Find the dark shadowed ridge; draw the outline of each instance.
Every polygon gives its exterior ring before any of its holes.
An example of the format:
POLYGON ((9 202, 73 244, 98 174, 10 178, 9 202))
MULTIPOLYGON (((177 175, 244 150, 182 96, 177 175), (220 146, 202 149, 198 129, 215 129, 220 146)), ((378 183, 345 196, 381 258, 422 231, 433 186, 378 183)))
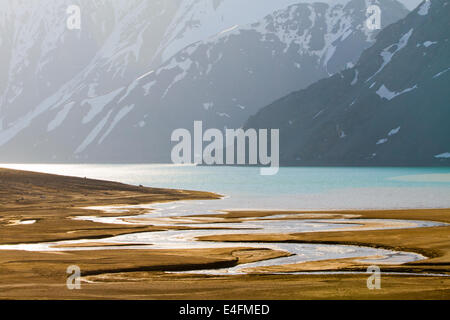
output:
POLYGON ((446 0, 434 0, 429 3, 424 2, 404 19, 387 27, 378 35, 376 43, 364 52, 356 66, 313 84, 306 89, 288 95, 261 110, 247 122, 246 128, 280 128, 280 158, 283 165, 441 165, 446 166, 450 164, 450 127, 447 122, 450 117, 450 2, 446 0))

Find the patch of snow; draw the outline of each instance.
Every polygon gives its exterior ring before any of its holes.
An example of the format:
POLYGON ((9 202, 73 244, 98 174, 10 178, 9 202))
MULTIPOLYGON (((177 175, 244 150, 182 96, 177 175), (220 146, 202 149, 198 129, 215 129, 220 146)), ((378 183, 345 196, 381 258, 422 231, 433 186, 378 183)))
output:
MULTIPOLYGON (((184 79, 187 74, 193 63, 191 59, 187 59, 181 62, 177 62, 176 59, 172 59, 172 60, 168 67, 164 67, 163 70, 164 68, 173 69, 169 66, 173 65, 178 68, 182 70, 181 71, 173 80, 169 85, 165 91, 161 98, 162 99, 166 96, 170 89, 178 82, 184 79)), ((158 74, 160 71, 162 70, 158 70, 158 74)))
POLYGON ((365 81, 369 81, 384 69, 390 62, 395 55, 397 53, 401 50, 407 45, 410 38, 413 33, 414 29, 412 28, 400 38, 399 42, 391 45, 384 49, 381 53, 382 59, 383 57, 383 62, 381 66, 377 72, 368 79, 365 81), (389 51, 394 47, 396 47, 394 51, 393 52, 389 51))
POLYGON ((142 88, 143 88, 145 92, 144 93, 145 96, 149 95, 151 89, 154 85, 155 83, 156 85, 156 80, 154 80, 142 86, 142 88))
POLYGON ((425 1, 421 6, 418 11, 418 14, 423 16, 428 14, 430 6, 431 6, 431 0, 425 0, 425 1))
POLYGON ((423 43, 423 46, 428 47, 434 44, 437 44, 437 42, 427 41, 423 43))
POLYGON ((76 149, 75 154, 77 154, 83 152, 95 139, 101 131, 107 122, 108 119, 112 111, 111 109, 108 114, 99 122, 89 134, 79 147, 76 149))
POLYGON ((322 110, 318 112, 312 119, 313 120, 314 120, 319 116, 321 115, 324 110, 322 110))
POLYGON ((18 120, 11 126, 7 128, 0 131, 0 146, 4 145, 16 136, 20 132, 31 125, 32 120, 50 108, 59 106, 61 103, 61 95, 60 97, 61 92, 58 93, 49 97, 39 104, 35 109, 30 111, 24 116, 18 120))
POLYGON ((400 131, 401 127, 400 126, 396 128, 391 130, 388 134, 388 136, 391 136, 395 135, 400 131))
POLYGON ((355 74, 354 78, 351 83, 352 87, 354 85, 358 82, 358 77, 359 73, 357 69, 355 69, 355 74))
POLYGON ((323 66, 327 69, 328 67, 328 63, 331 58, 332 58, 336 51, 336 46, 330 44, 327 49, 325 55, 323 66))
POLYGON ((238 28, 240 26, 238 25, 234 25, 234 26, 224 30, 219 33, 219 35, 221 35, 232 31, 238 28))
POLYGON ((53 120, 49 123, 47 127, 47 131, 50 132, 59 127, 66 118, 69 112, 75 103, 76 102, 70 102, 64 106, 62 110, 59 111, 53 120))
POLYGON ((450 152, 446 152, 446 153, 439 154, 434 156, 435 158, 442 159, 449 159, 450 157, 450 152))
POLYGON ((127 88, 127 90, 123 96, 119 99, 117 103, 121 103, 130 93, 131 92, 136 88, 139 82, 139 80, 137 79, 131 83, 127 88))
POLYGON ((433 78, 435 78, 439 77, 443 74, 449 71, 450 71, 450 67, 446 69, 433 76, 433 78))
POLYGON ((154 73, 153 69, 152 71, 146 73, 136 79, 136 81, 138 81, 154 73))
POLYGON ((414 90, 417 89, 417 85, 413 86, 415 87, 408 88, 400 92, 393 92, 388 89, 383 85, 376 91, 377 95, 384 99, 391 100, 398 96, 402 95, 403 94, 414 90))
POLYGON ((378 145, 383 144, 387 142, 389 140, 386 138, 385 138, 378 140, 379 141, 375 144, 378 145))
POLYGON ((89 104, 91 108, 87 115, 83 118, 82 123, 84 124, 89 123, 92 119, 93 121, 94 117, 102 111, 104 107, 117 97, 123 89, 124 88, 120 88, 118 89, 113 91, 107 94, 93 98, 84 100, 81 104, 82 105, 86 104, 85 103, 89 104))
POLYGON ((347 36, 350 36, 353 32, 352 28, 348 28, 342 35, 340 39, 342 41, 343 41, 349 37, 347 36))
POLYGON ((101 144, 104 140, 111 132, 118 123, 134 108, 134 104, 132 105, 126 106, 121 109, 116 115, 109 127, 108 129, 99 140, 97 144, 101 144))

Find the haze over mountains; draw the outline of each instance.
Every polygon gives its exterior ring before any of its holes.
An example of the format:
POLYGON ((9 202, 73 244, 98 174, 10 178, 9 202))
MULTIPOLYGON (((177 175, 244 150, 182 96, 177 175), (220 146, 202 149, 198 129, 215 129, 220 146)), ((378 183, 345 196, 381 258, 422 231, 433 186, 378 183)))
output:
POLYGON ((450 2, 446 0, 433 0, 422 5, 402 20, 384 29, 379 35, 375 44, 364 52, 355 67, 343 71, 330 78, 319 81, 306 89, 291 94, 275 102, 250 119, 246 126, 253 128, 280 128, 281 142, 280 158, 282 163, 293 165, 448 165, 450 161, 450 74, 450 2))
MULTIPOLYGON (((156 1, 138 0, 48 1, 8 1, 0 9, 0 60, 7 68, 0 75, 0 161, 25 162, 170 162, 170 133, 177 128, 191 129, 194 120, 202 120, 208 128, 238 128, 265 106, 280 98, 343 70, 342 74, 347 75, 358 61, 362 52, 374 44, 379 30, 368 30, 366 26, 366 8, 373 3, 379 5, 382 11, 382 28, 405 17, 409 11, 397 0, 340 0, 336 1, 266 0, 186 0, 156 1), (72 4, 79 4, 82 11, 82 30, 67 30, 65 9, 72 4)), ((272 105, 248 122, 256 126, 281 124, 285 121, 302 123, 295 134, 323 136, 311 130, 314 121, 290 119, 284 105, 277 112, 272 105)), ((287 134, 292 128, 280 126, 282 137, 282 160, 287 164, 322 163, 322 155, 311 147, 310 159, 298 163, 299 152, 305 145, 290 141, 304 141, 297 138, 289 140, 287 134)), ((330 162, 346 164, 348 159, 338 156, 330 162)), ((385 80, 386 95, 395 89, 385 80)), ((368 148, 360 153, 376 153, 382 155, 368 148)), ((386 70, 381 70, 374 78, 382 77, 386 70)), ((359 83, 353 87, 364 90, 359 83)), ((363 68, 358 70, 364 77, 363 68)))
MULTIPOLYGON (((260 108, 292 90, 302 88, 355 62, 363 50, 373 43, 374 33, 365 28, 367 3, 363 0, 335 1, 330 5, 324 3, 291 5, 298 1, 249 1, 243 9, 241 2, 233 0, 219 1, 194 0, 176 1, 82 1, 83 23, 81 30, 67 31, 65 10, 71 1, 60 1, 56 4, 33 2, 34 6, 13 2, 2 11, 5 17, 1 35, 2 46, 12 50, 2 50, 2 61, 7 61, 8 72, 1 75, 2 90, 0 106, 0 161, 125 161, 136 162, 169 161, 170 132, 179 127, 191 127, 193 120, 203 120, 211 127, 239 127, 260 108)), ((380 5, 386 14, 383 18, 384 26, 401 18, 408 12, 397 1, 383 0, 380 5)))

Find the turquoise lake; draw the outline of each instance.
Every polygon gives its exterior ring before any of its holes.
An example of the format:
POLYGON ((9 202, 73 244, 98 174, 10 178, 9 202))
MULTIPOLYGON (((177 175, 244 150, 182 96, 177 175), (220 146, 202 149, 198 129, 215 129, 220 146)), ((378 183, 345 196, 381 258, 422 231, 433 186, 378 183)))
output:
POLYGON ((310 209, 401 208, 450 207, 450 168, 377 168, 355 167, 282 167, 276 176, 261 176, 257 167, 209 167, 145 164, 140 165, 106 164, 61 165, 49 164, 1 164, 2 167, 117 181, 125 183, 155 187, 211 191, 226 196, 224 200, 203 202, 206 207, 220 209, 240 209, 244 208, 263 209, 310 209))

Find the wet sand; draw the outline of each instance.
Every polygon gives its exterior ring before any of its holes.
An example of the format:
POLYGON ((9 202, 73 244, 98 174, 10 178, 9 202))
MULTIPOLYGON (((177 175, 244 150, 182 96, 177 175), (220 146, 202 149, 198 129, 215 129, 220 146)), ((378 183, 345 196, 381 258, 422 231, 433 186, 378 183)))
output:
MULTIPOLYGON (((286 252, 249 248, 216 248, 184 250, 117 250, 54 252, 0 251, 0 298, 9 299, 186 299, 450 299, 450 281, 448 277, 437 277, 409 275, 382 275, 382 290, 368 290, 366 285, 367 275, 355 274, 262 275, 258 274, 222 276, 170 273, 163 272, 227 267, 286 255, 286 252), (71 265, 79 265, 84 276, 81 290, 68 290, 66 286, 66 268, 71 265)), ((77 239, 98 239, 123 234, 170 229, 150 226, 106 224, 71 219, 77 216, 124 216, 123 212, 115 214, 82 209, 88 206, 143 204, 181 200, 217 199, 221 196, 211 193, 136 187, 117 183, 0 169, 0 244, 28 243, 77 239), (18 223, 24 221, 35 220, 32 224, 18 223)), ((256 234, 207 237, 211 241, 280 242, 292 242, 360 245, 420 253, 430 258, 404 265, 382 266, 382 271, 450 273, 450 226, 394 230, 350 231, 271 235, 256 234)), ((450 209, 410 210, 314 212, 315 219, 332 219, 339 215, 348 218, 428 220, 450 223, 450 209)), ((309 262, 295 265, 267 268, 271 272, 300 271, 365 271, 368 266, 355 259, 309 262)), ((297 216, 299 212, 247 211, 229 213, 220 217, 231 220, 283 214, 297 216)), ((126 215, 138 215, 143 209, 133 209, 126 215)), ((105 244, 95 242, 92 246, 105 244)))
MULTIPOLYGON (((99 215, 105 214, 100 211, 86 210, 82 207, 105 205, 128 205, 185 200, 220 199, 219 195, 207 192, 162 189, 131 186, 119 183, 20 171, 5 169, 0 169, 0 244, 27 243, 76 239, 85 239, 100 238, 133 232, 148 231, 156 230, 156 228, 130 225, 125 226, 115 225, 99 224, 88 221, 70 219, 78 216, 99 215), (23 220, 37 220, 34 224, 29 225, 16 223, 23 220)), ((136 209, 129 213, 139 214, 140 209, 136 209)), ((114 212, 107 215, 114 216, 114 212)))
MULTIPOLYGON (((226 237, 218 236, 201 238, 201 240, 220 241, 258 242, 263 240, 267 242, 288 242, 334 244, 358 245, 379 248, 391 249, 397 251, 407 251, 422 254, 429 259, 398 266, 388 266, 383 269, 394 271, 409 271, 413 272, 430 271, 436 271, 450 273, 450 225, 448 226, 387 230, 364 230, 312 233, 305 233, 276 235, 272 234, 268 235, 230 235, 226 237)), ((332 213, 345 215, 353 214, 355 218, 378 219, 420 220, 450 223, 450 209, 417 209, 413 210, 382 210, 360 211, 336 211, 332 213)), ((241 212, 235 211, 228 214, 232 220, 241 215, 246 217, 251 216, 251 212, 241 212)), ((351 270, 362 270, 366 266, 353 266, 351 270)), ((302 272, 309 269, 299 266, 302 272)), ((259 215, 268 213, 254 212, 259 215)), ((300 212, 289 212, 294 215, 300 212)), ((282 214, 278 212, 273 214, 282 214)))

